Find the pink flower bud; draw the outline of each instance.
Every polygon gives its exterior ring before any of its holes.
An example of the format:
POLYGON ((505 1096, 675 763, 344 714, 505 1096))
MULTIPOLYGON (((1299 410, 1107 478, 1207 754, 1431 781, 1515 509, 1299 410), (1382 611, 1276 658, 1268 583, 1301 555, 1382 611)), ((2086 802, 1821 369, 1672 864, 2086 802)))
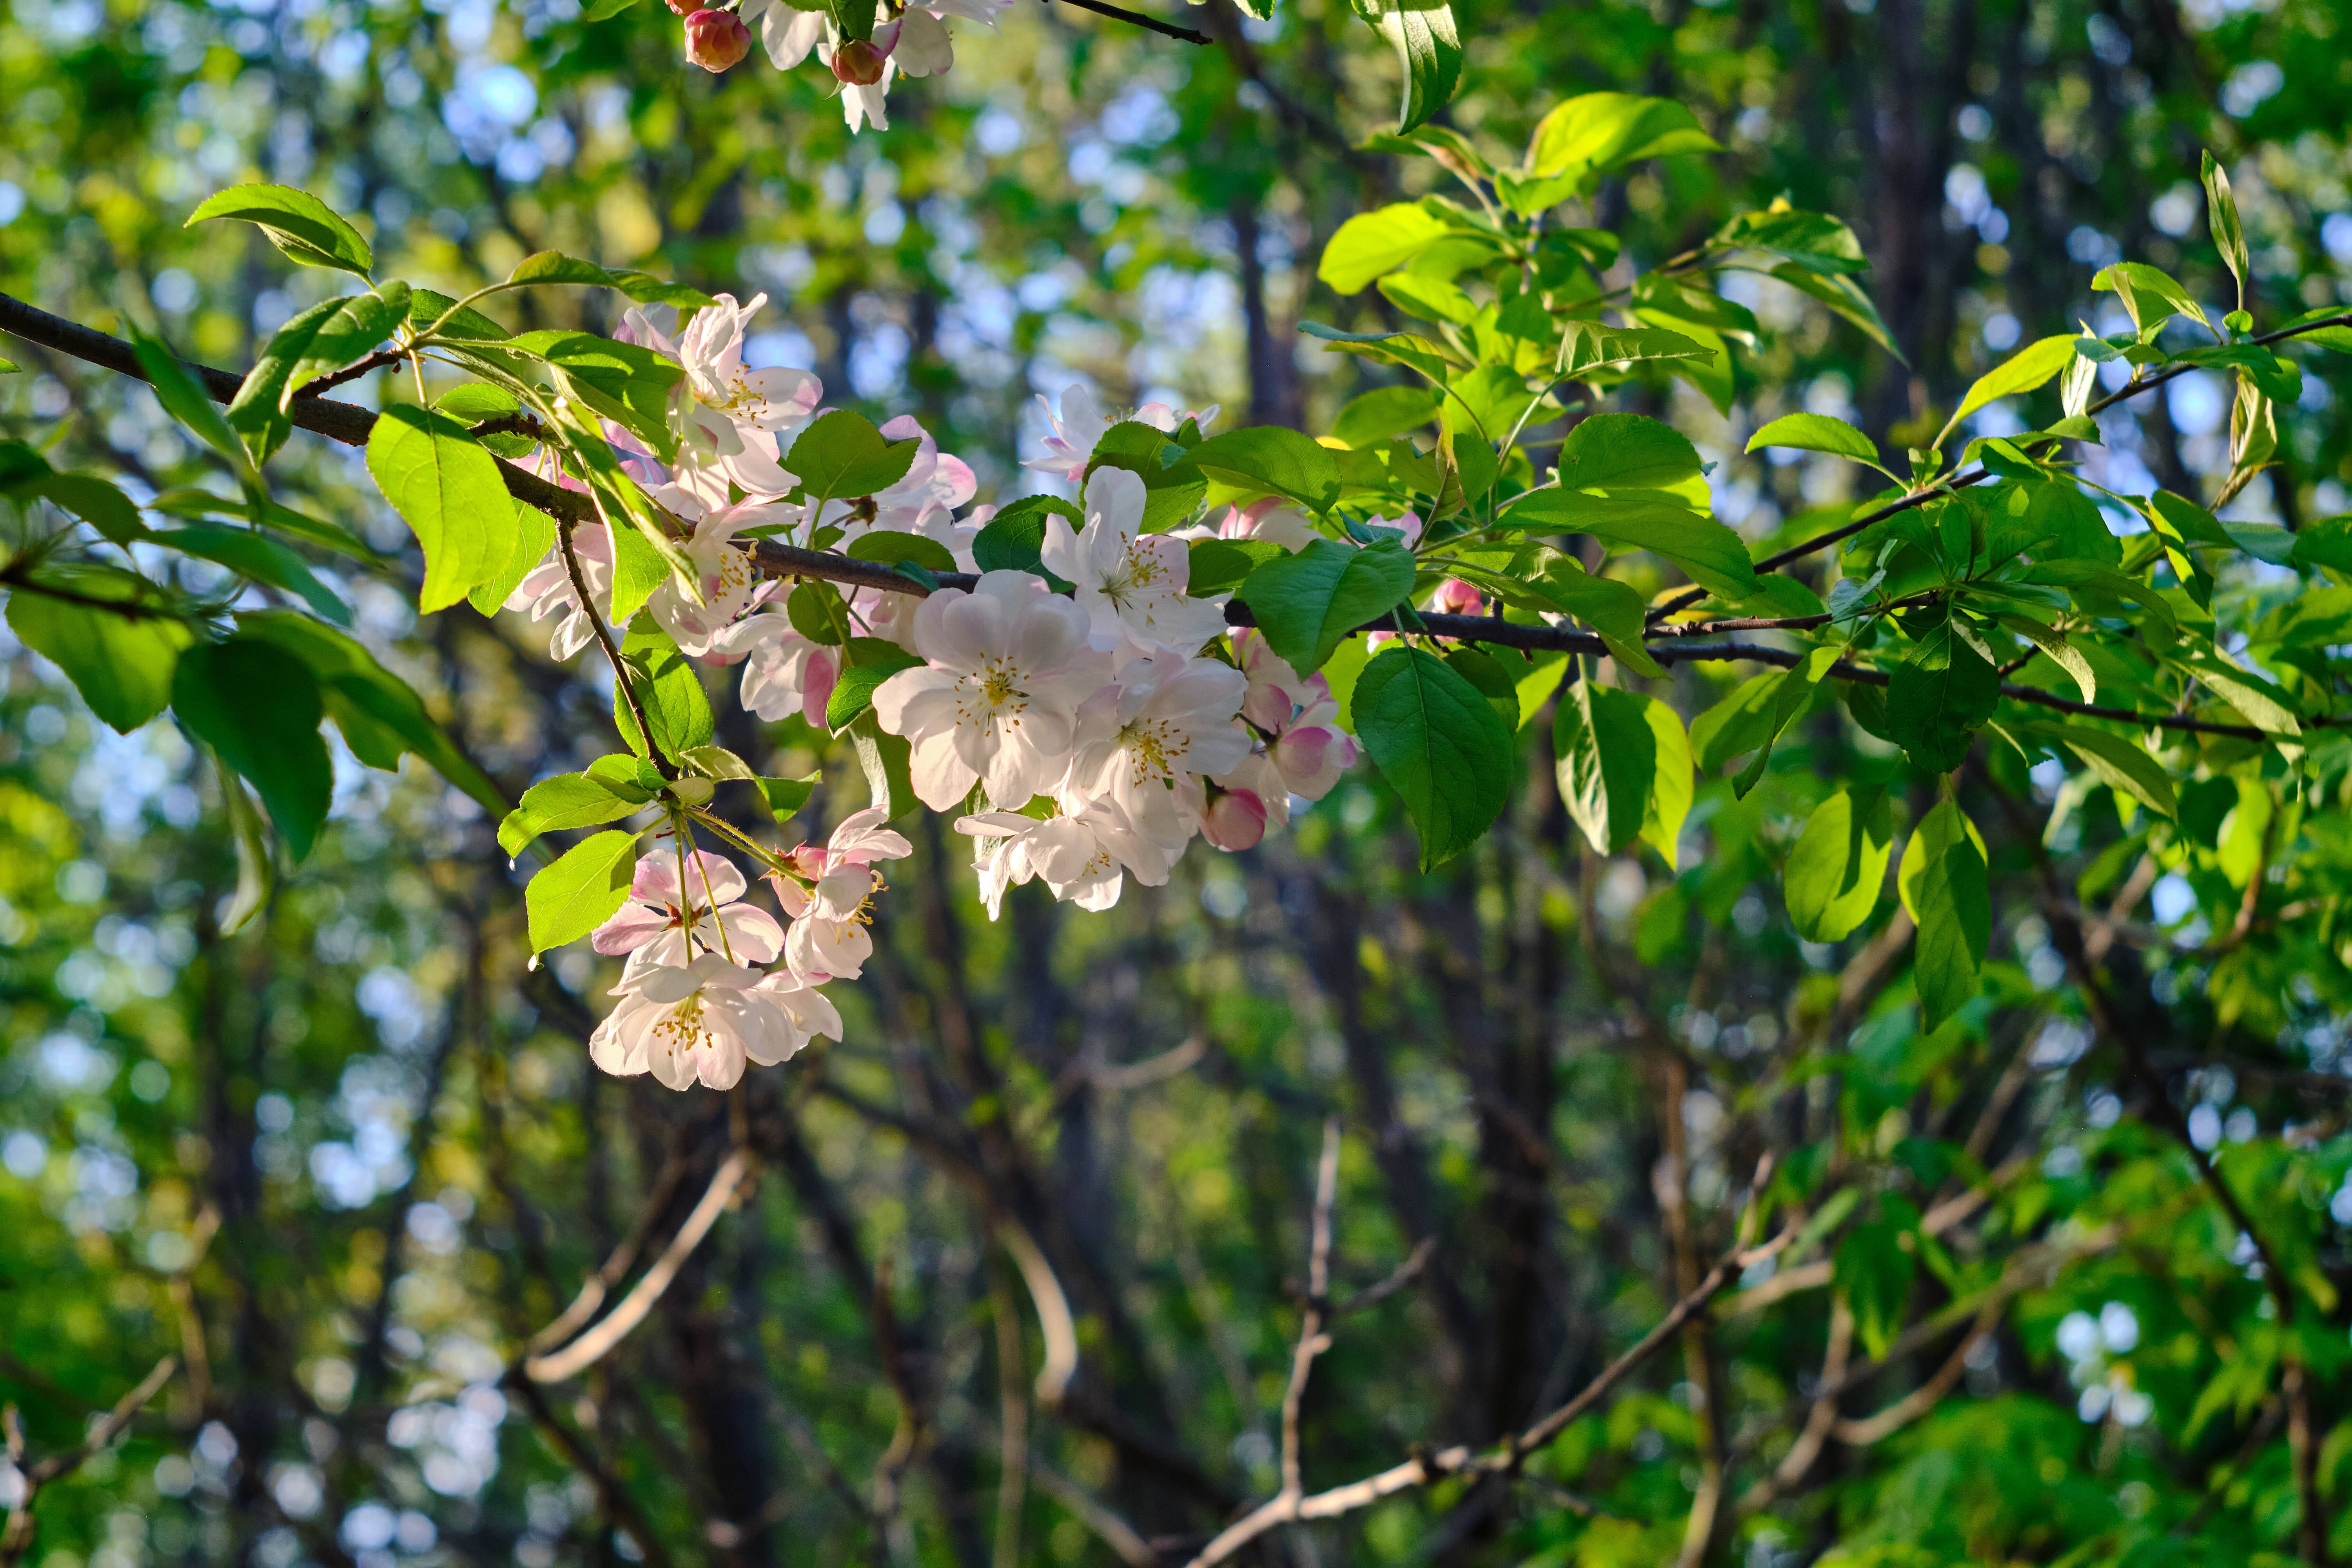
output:
POLYGON ((722 72, 742 60, 750 49, 751 33, 736 13, 706 9, 696 11, 685 20, 685 37, 688 61, 714 73, 722 72))
POLYGON ((1256 792, 1240 789, 1227 790, 1212 786, 1210 802, 1202 815, 1202 835, 1217 848, 1236 852, 1255 847, 1264 837, 1267 817, 1265 805, 1256 792))
POLYGON ((887 51, 869 41, 853 40, 845 43, 836 50, 831 62, 834 74, 843 82, 855 85, 872 85, 881 80, 887 68, 887 51))
POLYGON ((1448 578, 1439 587, 1433 598, 1430 607, 1435 613, 1477 615, 1483 611, 1484 598, 1475 586, 1458 578, 1448 578))

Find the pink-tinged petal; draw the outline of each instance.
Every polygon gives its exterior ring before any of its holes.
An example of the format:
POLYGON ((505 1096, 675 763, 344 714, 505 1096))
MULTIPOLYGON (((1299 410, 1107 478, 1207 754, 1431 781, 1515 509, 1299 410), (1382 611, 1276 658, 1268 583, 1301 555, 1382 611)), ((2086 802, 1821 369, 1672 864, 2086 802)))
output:
POLYGON ((688 868, 689 900, 697 908, 708 910, 714 905, 722 905, 740 899, 748 888, 743 876, 731 862, 712 852, 698 850, 691 857, 688 868))
POLYGON ((811 726, 822 731, 828 728, 825 720, 826 708, 838 679, 838 655, 830 650, 817 648, 809 655, 803 672, 802 714, 811 726))
POLYGON ((592 932, 593 951, 611 956, 634 952, 669 929, 673 921, 667 910, 650 908, 644 904, 630 902, 592 932))
POLYGON ((788 919, 798 919, 806 913, 813 901, 808 889, 800 883, 775 873, 771 873, 765 878, 788 919))
POLYGON ((634 869, 630 892, 632 897, 643 903, 655 906, 677 906, 682 903, 677 878, 678 863, 676 852, 658 847, 640 857, 634 869))
POLYGON ((714 919, 726 936, 726 943, 738 963, 772 963, 780 952, 784 937, 782 926, 765 910, 751 905, 735 905, 720 910, 714 919))
POLYGON ((955 722, 957 675, 951 670, 929 667, 902 670, 886 679, 876 689, 872 701, 878 723, 885 731, 908 737, 942 729, 955 722))
POLYGON ((1268 816, 1265 802, 1252 790, 1237 789, 1218 792, 1202 816, 1202 835, 1216 847, 1229 851, 1241 851, 1255 847, 1264 837, 1268 816))

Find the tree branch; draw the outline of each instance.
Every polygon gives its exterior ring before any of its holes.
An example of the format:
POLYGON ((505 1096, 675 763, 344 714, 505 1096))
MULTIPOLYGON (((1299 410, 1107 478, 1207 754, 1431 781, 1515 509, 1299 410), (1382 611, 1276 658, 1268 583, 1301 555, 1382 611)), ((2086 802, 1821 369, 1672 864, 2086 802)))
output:
POLYGON ((31 1548, 37 1532, 32 1505, 42 1487, 68 1474, 108 1447, 176 1371, 179 1363, 173 1355, 163 1357, 142 1382, 125 1394, 77 1447, 55 1454, 31 1466, 22 1466, 23 1446, 13 1405, 6 1409, 8 1458, 20 1466, 22 1492, 10 1510, 5 1528, 0 1528, 0 1568, 16 1568, 31 1548))
POLYGON ((1417 1455, 1400 1465, 1349 1484, 1297 1499, 1278 1495, 1217 1535, 1192 1560, 1187 1568, 1207 1568, 1230 1560, 1246 1545, 1276 1526, 1298 1521, 1339 1517, 1447 1476, 1508 1477, 1515 1474, 1528 1455, 1546 1445, 1601 1400, 1680 1331, 1742 1268, 1774 1255, 1793 1237, 1792 1230, 1758 1247, 1724 1254, 1695 1289, 1682 1298, 1642 1340, 1613 1361, 1576 1395, 1524 1430, 1507 1436, 1496 1449, 1481 1454, 1464 1444, 1417 1455))
MULTIPOLYGON (((920 596, 930 588, 887 565, 761 540, 750 552, 761 574, 780 579, 803 577, 920 596)), ((144 381, 128 344, 0 294, 0 330, 144 381)), ((1610 651, 1598 636, 1560 626, 1517 625, 1492 617, 1423 613, 1419 618, 1430 636, 1537 652, 1555 651, 1607 658, 1610 651)), ((2035 688, 2004 682, 2002 696, 2071 715, 2116 721, 2137 726, 2263 742, 2271 737, 2255 726, 2219 723, 2175 714, 2153 714, 2070 700, 2035 688)), ((371 411, 327 398, 296 398, 290 413, 295 425, 349 445, 365 445, 376 416, 371 411)), ((497 458, 509 494, 572 523, 598 519, 592 500, 497 458)), ((1654 647, 1650 653, 1661 663, 1744 660, 1790 668, 1805 657, 1802 651, 1729 642, 1654 647)), ((1848 536, 1873 522, 1935 498, 1925 491, 1757 565, 1763 572, 1848 536)), ((192 363, 188 367, 215 401, 226 403, 236 394, 238 377, 192 363)), ((1884 686, 1887 675, 1841 662, 1828 678, 1884 686)), ((2253 340, 2264 343, 2330 325, 2352 324, 2352 312, 2253 340)), ((979 580, 973 574, 934 574, 938 587, 971 590, 979 580)), ((1235 600, 1224 607, 1228 626, 1255 626, 1250 608, 1235 600)), ((1700 600, 1705 591, 1697 590, 1651 610, 1653 620, 1700 600)), ((2177 366, 2113 395, 2122 397, 2162 383, 2177 366)), ((1358 634, 1395 629, 1385 619, 1356 628, 1358 634)), ((2328 727, 2337 721, 2325 716, 2302 721, 2310 728, 2328 727)), ((608 632, 598 638, 620 670, 608 632)), ((1985 477, 1980 470, 1948 483, 1973 483, 1985 477)))
POLYGON ((1064 0, 1065 3, 1098 15, 1182 41, 1203 46, 1211 44, 1213 40, 1205 34, 1161 21, 1146 15, 1097 0, 1064 0))

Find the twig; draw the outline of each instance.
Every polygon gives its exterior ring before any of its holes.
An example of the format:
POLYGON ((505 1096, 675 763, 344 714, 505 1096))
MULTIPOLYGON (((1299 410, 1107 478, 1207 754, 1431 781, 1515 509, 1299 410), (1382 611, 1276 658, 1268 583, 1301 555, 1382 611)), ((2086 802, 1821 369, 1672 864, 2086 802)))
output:
POLYGON ((1435 1238, 1425 1237, 1417 1244, 1409 1257, 1383 1279, 1342 1301, 1330 1303, 1327 1316, 1333 1320, 1369 1309, 1396 1293, 1420 1276, 1435 1249, 1435 1238))
MULTIPOLYGON (((1755 572, 1764 574, 1845 540, 1874 524, 1991 478, 1991 472, 1981 467, 1955 474, 1927 489, 1906 496, 1846 524, 1755 563, 1755 572)), ((2137 379, 2086 406, 2085 416, 2094 416, 2111 406, 2161 385, 2197 366, 2177 362, 2148 376, 2137 379)), ((2289 340, 2323 328, 2352 324, 2352 313, 2344 313, 2275 331, 2247 341, 2260 346, 2289 340)), ((1708 596, 1706 588, 1695 587, 1649 610, 1647 618, 1655 620, 1697 603, 1708 596)))
POLYGON ((1131 1526, 1079 1485, 1034 1456, 1029 1460, 1030 1472, 1042 1490, 1051 1495, 1114 1551, 1131 1568, 1160 1568, 1160 1553, 1131 1526))
POLYGON ((656 742, 640 699, 608 626, 596 609, 574 546, 572 524, 559 523, 556 541, 582 614, 588 618, 593 635, 612 666, 617 690, 621 693, 646 755, 665 779, 675 781, 678 770, 656 742))
POLYGON ((1329 1265, 1340 1139, 1337 1118, 1326 1120, 1311 1227, 1308 1289, 1299 1338, 1295 1348, 1290 1379, 1281 1410, 1281 1468, 1283 1495, 1295 1500, 1304 1495, 1302 1420, 1305 1395, 1315 1359, 1331 1343, 1325 1331, 1328 1306, 1329 1265))
POLYGON ((1213 42, 1207 35, 1161 21, 1146 15, 1105 3, 1105 0, 1063 0, 1082 9, 1182 41, 1205 46, 1213 42))
POLYGON ((551 1350, 562 1344, 592 1320, 612 1287, 628 1273, 663 1212, 667 1209, 688 1163, 682 1148, 667 1162, 630 1232, 594 1275, 591 1276, 565 1310, 530 1339, 529 1348, 534 1352, 551 1350))
POLYGON ((1034 1385, 1039 1403, 1049 1407, 1059 1406, 1077 1367, 1078 1349, 1074 1319, 1067 1298, 1043 1251, 1023 1225, 1008 1215, 997 1216, 998 1239, 1018 1266, 1037 1310, 1045 1354, 1034 1385))
POLYGON ((715 1223, 752 1166, 748 1152, 737 1148, 719 1167, 709 1189, 658 1259, 621 1303, 606 1317, 560 1352, 530 1355, 522 1362, 522 1373, 530 1382, 549 1384, 568 1380, 605 1355, 640 1322, 668 1288, 678 1269, 715 1223))
MULTIPOLYGON (((0 330, 143 380, 129 344, 0 294, 0 330)), ((760 541, 751 551, 755 566, 771 577, 810 577, 920 596, 929 588, 887 565, 760 541)), ((1424 614, 1420 618, 1430 635, 1520 649, 1606 656, 1610 651, 1597 635, 1547 626, 1520 626, 1489 617, 1424 614)), ((2258 727, 2213 722, 2175 714, 2153 714, 2068 700, 2036 688, 2003 683, 2002 696, 2077 716, 2105 719, 2139 726, 2262 742, 2272 738, 2258 727)), ((363 446, 377 416, 371 411, 327 398, 297 398, 290 406, 294 424, 347 444, 363 446)), ((499 460, 501 477, 513 496, 574 524, 598 517, 591 500, 499 460)), ((1661 663, 1744 660, 1790 668, 1805 657, 1802 652, 1738 643, 1655 647, 1651 654, 1661 663)), ((1765 572, 1940 494, 1924 491, 1757 565, 1765 572)), ((216 402, 235 397, 239 380, 226 373, 191 363, 188 367, 216 402)), ((1885 686, 1886 674, 1842 663, 1829 672, 1830 679, 1885 686)), ((1653 621, 1700 601, 1704 589, 1652 607, 1653 621)), ((2352 323, 2350 313, 2253 341, 2265 343, 2325 326, 2352 323)), ((978 582, 973 574, 935 574, 938 585, 970 590, 978 582)), ((1234 601, 1224 608, 1229 626, 1255 626, 1247 606, 1234 601)), ((591 611, 600 644, 621 669, 610 636, 591 611)), ((656 767, 674 777, 674 766, 648 742, 656 767)), ((2338 721, 2323 715, 2302 721, 2307 728, 2326 728, 2338 721)), ((2137 384, 2127 393, 2161 384, 2170 371, 2137 384)), ((1975 483, 1985 475, 1974 471, 1947 483, 1975 483)), ((1382 623, 1367 623, 1355 633, 1392 629, 1382 623)), ((583 608, 589 603, 567 549, 583 608)), ((632 693, 631 713, 643 723, 632 693)))
POLYGON ((91 1429, 81 1444, 29 1466, 22 1466, 23 1442, 13 1405, 6 1410, 7 1445, 10 1460, 19 1466, 22 1489, 0 1532, 0 1568, 16 1568, 32 1546, 37 1532, 33 1504, 41 1488, 68 1474, 108 1447, 177 1370, 177 1357, 168 1354, 91 1429))
POLYGON ((635 1542, 648 1568, 672 1568, 670 1558, 632 1496, 599 1458, 557 1419, 541 1387, 519 1368, 511 1368, 503 1382, 512 1389, 536 1424, 572 1465, 587 1477, 597 1490, 607 1514, 635 1542))
POLYGON ((1685 1296, 1634 1345, 1619 1356, 1571 1399, 1489 1452, 1480 1453, 1465 1444, 1419 1454, 1401 1464, 1352 1483, 1296 1500, 1276 1497, 1214 1537, 1187 1566, 1204 1568, 1231 1560, 1242 1548, 1277 1525, 1299 1521, 1339 1517, 1451 1475, 1509 1477, 1517 1472, 1528 1455, 1549 1444, 1562 1430, 1606 1398, 1615 1387, 1677 1334, 1742 1268, 1777 1254, 1795 1235, 1789 1230, 1768 1244, 1723 1255, 1694 1291, 1685 1296))

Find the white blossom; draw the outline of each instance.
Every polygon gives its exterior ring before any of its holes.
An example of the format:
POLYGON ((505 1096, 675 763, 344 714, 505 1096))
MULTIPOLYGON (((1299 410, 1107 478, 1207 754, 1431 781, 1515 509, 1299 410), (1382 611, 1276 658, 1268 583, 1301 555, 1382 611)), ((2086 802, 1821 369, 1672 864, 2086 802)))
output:
POLYGON ((720 856, 699 850, 681 856, 673 839, 637 859, 628 901, 592 934, 592 947, 607 955, 629 954, 627 973, 635 975, 650 967, 687 965, 699 949, 746 965, 771 963, 779 955, 785 933, 773 916, 756 906, 741 903, 747 882, 736 867, 720 856))
POLYGON ((1026 572, 1005 570, 982 574, 974 591, 945 589, 924 599, 913 616, 916 650, 928 663, 893 675, 875 691, 874 709, 882 729, 911 742, 911 782, 917 796, 934 810, 950 810, 979 783, 997 807, 1017 806, 1055 786, 1068 765, 1076 709, 1102 681, 1102 661, 1088 647, 1086 613, 1026 572))
POLYGON ((1111 795, 1134 816, 1144 808, 1141 805, 1190 774, 1227 773, 1250 754, 1250 737, 1236 722, 1247 685, 1242 672, 1218 660, 1167 652, 1130 661, 1118 670, 1117 682, 1091 695, 1078 710, 1076 744, 1069 776, 1070 786, 1087 795, 1111 795))
POLYGON ((696 1082, 715 1089, 729 1089, 740 1080, 748 1062, 772 1066, 797 1053, 809 1036, 754 970, 708 952, 687 964, 650 966, 615 990, 620 1002, 590 1037, 591 1059, 604 1071, 619 1077, 650 1073, 666 1087, 680 1090, 696 1082))
POLYGON ((711 651, 724 662, 745 660, 740 697, 743 706, 763 721, 774 721, 798 711, 812 726, 824 730, 826 705, 839 676, 839 649, 817 644, 802 635, 781 610, 753 614, 726 628, 713 639, 711 651))
POLYGON ((1145 647, 1160 644, 1190 654, 1225 628, 1219 604, 1188 596, 1190 551, 1184 541, 1167 535, 1140 533, 1147 495, 1140 477, 1128 469, 1108 467, 1097 469, 1087 482, 1084 496, 1084 527, 1076 533, 1058 513, 1047 517, 1041 555, 1045 568, 1074 584, 1076 603, 1090 614, 1092 645, 1106 652, 1119 647, 1123 637, 1145 647))

